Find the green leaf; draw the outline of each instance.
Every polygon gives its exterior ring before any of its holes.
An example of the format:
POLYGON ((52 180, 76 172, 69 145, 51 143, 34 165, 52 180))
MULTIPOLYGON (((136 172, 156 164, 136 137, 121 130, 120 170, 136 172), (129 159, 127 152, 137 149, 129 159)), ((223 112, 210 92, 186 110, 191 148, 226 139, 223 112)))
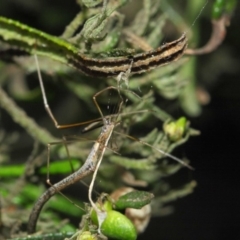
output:
POLYGON ((79 169, 81 165, 79 159, 71 159, 69 160, 63 160, 65 161, 60 160, 55 162, 51 162, 49 168, 49 169, 45 166, 40 168, 40 173, 43 174, 47 174, 48 171, 50 175, 51 174, 67 174, 71 173, 71 163, 74 170, 79 169))
POLYGON ((10 177, 18 177, 22 175, 23 175, 25 168, 25 166, 23 165, 13 165, 9 166, 11 165, 6 166, 2 165, 0 168, 0 177, 5 177, 3 178, 10 177))
POLYGON ((120 197, 115 203, 116 210, 117 209, 124 209, 129 208, 140 209, 144 206, 150 203, 154 196, 153 194, 148 192, 142 191, 132 191, 120 197))

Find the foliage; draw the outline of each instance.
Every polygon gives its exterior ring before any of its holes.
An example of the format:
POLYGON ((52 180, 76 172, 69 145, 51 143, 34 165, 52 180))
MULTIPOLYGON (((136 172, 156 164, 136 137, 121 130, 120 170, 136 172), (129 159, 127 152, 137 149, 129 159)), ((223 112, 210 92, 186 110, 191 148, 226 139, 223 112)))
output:
MULTIPOLYGON (((153 193, 156 197, 151 201, 152 215, 156 216, 169 214, 173 209, 166 205, 172 201, 191 193, 196 185, 195 180, 188 183, 181 183, 176 187, 171 186, 169 180, 172 175, 176 175, 184 166, 167 158, 163 152, 169 154, 178 146, 187 141, 190 137, 199 133, 190 127, 188 122, 184 116, 175 121, 171 114, 179 117, 172 109, 180 107, 191 116, 200 115, 201 109, 196 93, 196 62, 194 58, 183 58, 164 67, 140 75, 126 76, 125 82, 117 82, 112 78, 87 77, 73 68, 82 56, 88 59, 102 59, 127 57, 156 48, 165 40, 165 36, 175 39, 188 28, 185 20, 193 21, 204 4, 203 0, 193 1, 187 1, 186 17, 175 11, 171 1, 144 0, 140 10, 135 12, 133 22, 123 22, 130 4, 128 0, 106 1, 77 0, 79 11, 59 38, 11 19, 0 17, 0 58, 5 61, 1 62, 0 95, 1 106, 22 129, 10 130, 4 128, 4 120, 1 129, 0 164, 1 191, 3 211, 1 221, 1 232, 9 238, 11 232, 18 236, 26 236, 24 225, 27 221, 34 201, 41 195, 45 188, 42 183, 41 174, 45 175, 47 154, 45 148, 46 144, 60 142, 59 138, 49 131, 42 128, 44 120, 39 119, 43 115, 49 120, 47 115, 43 110, 39 88, 36 83, 31 91, 27 85, 37 81, 35 73, 36 67, 31 54, 39 54, 39 64, 45 78, 50 79, 48 75, 56 82, 54 86, 47 82, 46 89, 54 113, 60 109, 59 122, 84 121, 99 116, 92 102, 92 96, 109 85, 118 86, 124 99, 128 99, 118 117, 121 125, 113 139, 113 143, 106 152, 96 182, 101 192, 112 192, 126 185, 153 193), (19 162, 14 161, 14 155, 21 146, 25 151, 19 162), (23 142, 30 142, 25 132, 35 141, 24 149, 23 142), (38 111, 24 110, 19 105, 23 103, 38 111), (53 100, 56 96, 57 89, 62 89, 57 103, 53 100), (124 134, 130 134, 136 141, 127 138, 124 134), (168 102, 174 103, 163 110, 168 102), (163 124, 163 129, 159 123, 160 119, 163 124), (14 220, 19 218, 19 224, 14 220), (34 120, 27 115, 34 116, 34 120), (32 149, 31 155, 28 147, 32 149)), ((53 239, 59 239, 58 231, 74 231, 74 227, 63 220, 56 212, 68 213, 78 218, 87 212, 83 218, 82 229, 73 238, 84 239, 84 234, 90 235, 98 232, 89 219, 90 208, 73 199, 75 206, 59 194, 49 201, 47 209, 42 210, 38 225, 43 233, 51 232, 53 239)), ((75 169, 81 167, 90 150, 92 142, 88 139, 96 139, 99 132, 95 131, 87 136, 87 141, 74 141, 67 146, 71 157, 66 153, 65 144, 52 144, 51 160, 55 158, 55 162, 51 163, 50 176, 57 174, 70 174, 69 159, 75 169)), ((112 92, 107 96, 100 96, 98 100, 105 116, 114 113, 115 106, 119 103, 119 97, 112 92)), ((231 13, 237 1, 226 4, 222 1, 216 1, 212 13, 213 18, 218 20, 226 11, 231 13)), ((151 198, 146 199, 145 191, 140 191, 138 205, 147 207, 151 198)), ((131 202, 131 208, 138 208, 133 201, 135 192, 131 192, 119 198, 131 202)), ((193 41, 197 44, 199 37, 197 23, 193 27, 193 41)), ((116 201, 114 207, 125 205, 122 209, 128 209, 128 206, 116 201)), ((115 214, 119 214, 115 209, 111 210, 115 214)), ((39 239, 35 236, 26 239, 39 239)), ((77 135, 75 130, 69 134, 77 135)))

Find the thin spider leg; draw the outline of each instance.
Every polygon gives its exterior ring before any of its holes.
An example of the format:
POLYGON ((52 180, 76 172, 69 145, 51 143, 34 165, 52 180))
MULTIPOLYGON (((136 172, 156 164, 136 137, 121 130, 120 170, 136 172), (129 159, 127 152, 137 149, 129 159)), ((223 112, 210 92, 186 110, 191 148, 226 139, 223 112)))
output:
MULTIPOLYGON (((90 139, 78 137, 79 136, 69 136, 68 138, 72 140, 67 140, 68 143, 75 143, 77 141, 87 141, 96 143, 98 141, 96 140, 90 139)), ((111 148, 107 147, 106 147, 107 149, 118 155, 122 155, 120 153, 111 148)), ((119 123, 121 122, 115 122, 115 128, 119 123)))
POLYGON ((42 76, 40 70, 39 64, 38 62, 37 55, 34 55, 36 66, 40 87, 42 94, 44 106, 47 112, 54 124, 57 129, 62 129, 74 127, 80 126, 88 124, 95 122, 98 122, 102 120, 102 118, 99 118, 91 120, 78 123, 70 124, 59 125, 58 121, 57 120, 52 112, 52 111, 49 105, 47 100, 46 93, 43 82, 42 76))
POLYGON ((104 130, 102 134, 101 140, 99 143, 99 156, 98 161, 95 168, 91 183, 90 184, 88 193, 88 197, 90 202, 92 206, 96 212, 100 212, 99 211, 92 199, 92 193, 93 187, 96 177, 98 170, 100 166, 106 149, 111 136, 115 126, 115 123, 113 122, 106 122, 106 123, 103 128, 104 128, 104 130))
MULTIPOLYGON (((103 116, 103 114, 99 105, 97 101, 97 97, 104 92, 108 90, 113 89, 117 91, 120 98, 121 100, 119 109, 120 108, 121 108, 123 100, 118 88, 117 88, 113 86, 108 86, 110 87, 107 87, 104 89, 96 93, 93 97, 93 99, 94 103, 98 110, 101 116, 104 123, 105 124, 106 124, 107 118, 103 116)), ((118 116, 118 115, 119 114, 115 115, 118 116)), ((112 116, 114 115, 109 115, 112 116)))
MULTIPOLYGON (((120 87, 109 86, 95 94, 93 97, 93 100, 104 122, 107 119, 114 117, 118 118, 119 114, 120 116, 120 110, 122 109, 123 101, 124 103, 122 95, 120 93, 120 87), (120 102, 119 107, 117 112, 119 112, 116 114, 112 114, 104 117, 101 110, 99 105, 96 99, 99 95, 108 90, 109 90, 112 89, 116 90, 121 101, 120 102)), ((125 92, 129 92, 131 93, 136 97, 140 99, 142 98, 139 95, 132 91, 128 89, 121 90, 125 92)), ((145 111, 147 110, 139 110, 141 111, 136 111, 136 113, 139 113, 145 111)), ((129 113, 125 114, 123 115, 129 115, 127 114, 129 113)), ((118 81, 120 81, 119 79, 118 81)))
POLYGON ((141 139, 125 134, 118 132, 114 131, 114 133, 121 135, 123 135, 128 138, 135 141, 139 142, 144 145, 147 146, 160 153, 167 157, 168 157, 177 162, 190 169, 190 170, 194 170, 194 168, 182 160, 176 157, 171 154, 160 149, 155 147, 150 144, 146 142, 141 140, 141 139))
POLYGON ((74 141, 63 139, 63 141, 54 142, 50 143, 47 144, 47 177, 46 182, 48 185, 53 186, 53 185, 50 180, 50 170, 49 172, 50 166, 50 161, 51 151, 51 147, 54 145, 63 144, 65 148, 67 155, 68 158, 70 162, 70 166, 73 174, 74 170, 73 165, 71 161, 70 160, 70 156, 69 151, 67 145, 69 143, 76 142, 74 141))

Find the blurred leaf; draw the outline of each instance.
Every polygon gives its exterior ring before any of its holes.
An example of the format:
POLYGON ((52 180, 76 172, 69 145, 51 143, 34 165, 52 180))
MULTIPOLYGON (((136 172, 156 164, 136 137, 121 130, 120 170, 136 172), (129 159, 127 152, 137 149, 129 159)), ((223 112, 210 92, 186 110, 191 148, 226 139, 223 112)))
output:
POLYGON ((118 198, 118 199, 115 203, 116 210, 117 209, 122 209, 131 208, 140 209, 144 206, 150 203, 154 196, 152 193, 141 191, 132 191, 118 198))

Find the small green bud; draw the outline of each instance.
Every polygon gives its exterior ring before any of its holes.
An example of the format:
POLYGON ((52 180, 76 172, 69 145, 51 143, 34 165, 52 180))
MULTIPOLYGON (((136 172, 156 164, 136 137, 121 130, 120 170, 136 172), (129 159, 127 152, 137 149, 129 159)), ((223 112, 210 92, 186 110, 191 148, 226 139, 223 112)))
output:
POLYGON ((164 124, 163 128, 165 133, 166 133, 168 137, 172 142, 176 142, 180 140, 184 136, 186 129, 187 125, 187 121, 185 117, 182 117, 177 120, 178 121, 173 121, 169 123, 164 124))
POLYGON ((107 215, 100 228, 102 234, 103 234, 107 237, 119 240, 133 240, 137 239, 137 233, 135 228, 133 224, 126 216, 119 212, 113 210, 107 212, 107 215))

